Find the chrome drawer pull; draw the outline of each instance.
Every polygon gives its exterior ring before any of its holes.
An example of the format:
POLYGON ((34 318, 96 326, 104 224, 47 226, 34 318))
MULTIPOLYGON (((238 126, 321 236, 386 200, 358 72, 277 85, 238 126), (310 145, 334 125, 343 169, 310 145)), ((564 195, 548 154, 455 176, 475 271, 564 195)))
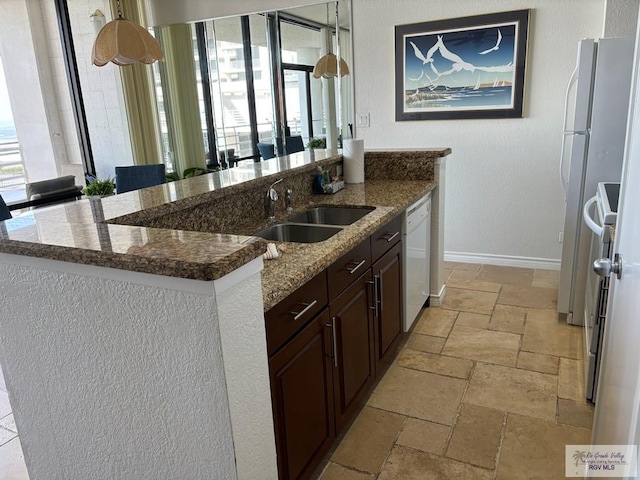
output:
POLYGON ((317 302, 317 300, 313 300, 311 303, 307 304, 300 304, 306 307, 301 311, 299 312, 289 312, 294 316, 293 320, 296 321, 311 309, 317 302))
POLYGON ((389 238, 386 238, 387 242, 390 242, 400 234, 400 232, 395 232, 395 233, 390 236, 389 237, 390 233, 384 236, 389 238))
MULTIPOLYGON (((364 259, 361 261, 351 269, 350 269, 349 273, 351 274, 355 273, 358 269, 366 263, 366 259, 364 259)), ((349 267, 347 267, 344 269, 349 269, 349 267)))

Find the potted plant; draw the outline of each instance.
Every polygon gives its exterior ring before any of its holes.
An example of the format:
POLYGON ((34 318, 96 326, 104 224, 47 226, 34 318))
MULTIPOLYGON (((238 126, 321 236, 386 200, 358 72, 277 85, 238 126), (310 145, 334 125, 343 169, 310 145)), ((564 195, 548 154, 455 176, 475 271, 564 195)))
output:
POLYGON ((307 144, 307 148, 312 149, 325 149, 326 147, 326 139, 324 138, 312 138, 307 144))
POLYGON ((102 197, 112 195, 115 189, 115 183, 113 179, 109 178, 103 180, 96 179, 92 181, 82 190, 83 194, 89 197, 94 196, 102 197))

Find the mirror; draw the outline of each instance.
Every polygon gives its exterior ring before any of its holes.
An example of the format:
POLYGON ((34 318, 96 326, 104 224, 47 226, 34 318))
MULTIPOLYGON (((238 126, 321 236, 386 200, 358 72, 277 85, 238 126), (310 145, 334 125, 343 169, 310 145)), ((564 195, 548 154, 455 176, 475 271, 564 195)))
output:
MULTIPOLYGON (((313 68, 319 58, 329 49, 351 64, 350 31, 347 1, 343 1, 197 22, 155 27, 154 32, 165 53, 165 61, 153 65, 154 91, 158 114, 162 155, 168 171, 180 173, 189 168, 230 168, 242 162, 260 161, 264 156, 257 144, 269 146, 275 156, 299 151, 313 139, 322 139, 328 148, 338 148, 343 137, 352 136, 345 129, 353 117, 352 77, 313 78, 313 68), (337 23, 339 35, 335 35, 337 23)), ((128 111, 128 116, 140 113, 128 111)))
MULTIPOLYGON (((352 75, 336 80, 312 78, 312 68, 326 48, 327 12, 333 33, 336 21, 335 2, 174 25, 159 33, 168 48, 191 52, 153 67, 131 66, 123 68, 111 64, 101 68, 91 65, 91 50, 98 30, 114 16, 112 0, 54 0, 50 2, 30 2, 26 8, 11 7, 7 16, 0 18, 0 46, 16 134, 15 149, 24 172, 16 189, 24 192, 24 183, 72 173, 80 185, 86 172, 95 171, 100 178, 114 177, 116 166, 164 162, 180 171, 179 163, 202 166, 261 159, 256 143, 268 143, 281 154, 278 138, 283 138, 282 151, 287 147, 286 135, 301 136, 304 147, 311 138, 323 137, 330 146, 350 135, 348 125, 354 117, 352 75), (149 73, 136 81, 126 77, 139 67, 149 73), (201 86, 205 82, 209 87, 206 92, 201 86), (333 87, 334 97, 326 94, 333 87), (282 50, 275 48, 281 42, 282 50)), ((339 41, 331 34, 331 49, 351 65, 350 0, 338 1, 339 41)), ((145 2, 121 0, 124 15, 145 25, 145 2)), ((190 0, 191 4, 215 9, 244 8, 261 2, 206 2, 190 0)), ((175 12, 191 13, 184 3, 168 1, 163 2, 175 12)), ((273 0, 282 6, 298 4, 296 0, 273 0)))

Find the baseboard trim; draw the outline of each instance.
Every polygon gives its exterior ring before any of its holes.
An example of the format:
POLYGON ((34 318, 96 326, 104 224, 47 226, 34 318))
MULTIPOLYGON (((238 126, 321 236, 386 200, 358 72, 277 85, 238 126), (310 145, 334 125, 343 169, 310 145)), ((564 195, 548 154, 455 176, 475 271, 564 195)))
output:
POLYGON ((451 262, 473 263, 526 268, 556 270, 560 270, 560 260, 552 259, 529 257, 510 256, 487 254, 474 254, 459 252, 444 252, 444 260, 451 262))
POLYGON ((437 307, 441 306, 444 301, 446 293, 446 285, 443 285, 439 293, 440 294, 434 295, 435 294, 430 294, 429 299, 429 306, 432 307, 437 307))

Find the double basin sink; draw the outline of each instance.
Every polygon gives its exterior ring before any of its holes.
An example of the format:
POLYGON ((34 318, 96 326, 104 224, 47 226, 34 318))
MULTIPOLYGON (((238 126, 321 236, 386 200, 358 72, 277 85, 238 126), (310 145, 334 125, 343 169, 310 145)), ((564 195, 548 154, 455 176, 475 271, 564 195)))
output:
POLYGON ((269 240, 300 243, 314 243, 326 240, 339 232, 345 227, 357 221, 372 211, 376 207, 344 207, 323 206, 313 208, 290 217, 286 222, 276 224, 258 232, 253 235, 269 240))

